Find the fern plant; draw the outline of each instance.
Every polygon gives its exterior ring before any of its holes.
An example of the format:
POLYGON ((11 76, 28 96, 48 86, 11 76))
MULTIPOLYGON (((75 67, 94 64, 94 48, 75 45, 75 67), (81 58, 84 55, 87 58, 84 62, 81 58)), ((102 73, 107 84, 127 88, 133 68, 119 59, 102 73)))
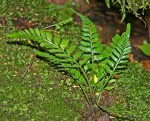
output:
POLYGON ((45 58, 53 64, 53 66, 62 71, 68 72, 73 78, 77 83, 82 91, 85 98, 87 102, 90 106, 92 106, 96 104, 101 110, 106 111, 103 107, 99 105, 99 99, 101 98, 96 96, 97 91, 100 95, 102 92, 107 86, 110 81, 114 76, 114 74, 117 74, 121 72, 125 68, 128 61, 129 54, 131 51, 130 43, 129 39, 130 35, 130 26, 128 23, 126 32, 125 32, 120 36, 116 34, 109 46, 103 46, 99 38, 99 36, 96 28, 94 24, 86 17, 81 14, 76 12, 77 11, 71 10, 75 13, 81 18, 82 22, 82 39, 79 44, 80 45, 72 44, 71 40, 66 39, 62 39, 58 32, 44 30, 40 30, 37 28, 30 28, 29 30, 25 30, 10 34, 7 35, 7 37, 14 38, 20 38, 29 39, 34 41, 38 43, 42 49, 35 49, 35 52, 37 55, 45 58))

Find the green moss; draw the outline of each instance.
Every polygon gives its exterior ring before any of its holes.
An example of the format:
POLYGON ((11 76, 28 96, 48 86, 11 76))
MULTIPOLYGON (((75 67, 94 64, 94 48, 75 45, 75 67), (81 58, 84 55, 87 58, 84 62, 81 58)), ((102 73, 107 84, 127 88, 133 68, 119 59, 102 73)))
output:
POLYGON ((63 89, 62 85, 58 85, 57 81, 60 81, 63 76, 52 68, 48 64, 43 61, 38 59, 39 58, 34 58, 33 64, 23 77, 25 71, 29 65, 34 56, 33 57, 34 54, 32 50, 28 47, 16 45, 13 45, 6 43, 6 40, 1 40, 0 43, 0 79, 0 109, 1 121, 5 121, 10 120, 14 121, 25 120, 32 120, 30 121, 39 120, 47 120, 58 121, 63 120, 68 121, 71 119, 78 118, 79 116, 79 112, 76 112, 69 108, 62 95, 65 90, 63 89))
MULTIPOLYGON (((68 91, 68 87, 59 82, 62 78, 65 82, 66 77, 64 78, 63 74, 55 70, 47 63, 35 57, 33 50, 29 46, 24 46, 17 40, 7 40, 1 36, 5 34, 15 30, 11 20, 20 17, 24 17, 28 19, 33 25, 41 28, 58 23, 65 19, 69 16, 70 18, 71 13, 68 13, 67 6, 71 6, 68 4, 64 7, 52 4, 45 3, 44 0, 39 1, 35 0, 4 0, 0 5, 1 13, 0 11, 0 16, 5 18, 7 22, 7 26, 0 26, 0 72, 0 112, 1 120, 4 121, 10 120, 14 121, 25 120, 30 120, 32 121, 37 120, 52 121, 56 121, 65 120, 63 121, 77 120, 80 116, 80 112, 76 112, 74 108, 79 108, 79 106, 75 106, 80 103, 65 102, 65 98, 64 96, 68 91), (69 108, 68 103, 70 106, 69 108)), ((65 33, 64 36, 66 36, 75 42, 79 41, 78 40, 78 33, 76 32, 75 36, 72 36, 74 31, 80 31, 80 29, 76 28, 74 23, 71 23, 66 26, 65 25, 58 30, 61 33, 65 33)), ((56 29, 55 27, 49 29, 56 29)))
POLYGON ((121 115, 123 115, 128 117, 131 119, 138 121, 149 121, 150 117, 150 111, 149 113, 150 107, 150 72, 148 72, 144 71, 141 64, 130 63, 127 70, 124 71, 126 72, 122 74, 120 78, 116 83, 116 87, 113 93, 117 96, 119 97, 120 102, 117 102, 116 100, 116 104, 110 109, 113 111, 115 111, 121 115))

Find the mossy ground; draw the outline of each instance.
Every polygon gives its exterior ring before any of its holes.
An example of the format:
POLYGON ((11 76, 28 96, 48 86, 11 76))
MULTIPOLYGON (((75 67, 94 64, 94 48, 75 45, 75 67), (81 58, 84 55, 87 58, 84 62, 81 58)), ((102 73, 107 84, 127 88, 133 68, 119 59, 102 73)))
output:
MULTIPOLYGON (((42 28, 58 22, 66 18, 71 14, 62 15, 67 10, 61 11, 59 9, 62 7, 55 5, 46 3, 42 1, 38 1, 34 0, 30 1, 22 1, 18 0, 12 1, 11 0, 6 2, 4 0, 0 6, 2 12, 0 12, 0 16, 2 19, 0 29, 0 116, 1 116, 0 120, 3 121, 11 120, 13 121, 26 120, 30 120, 32 121, 37 120, 42 121, 40 120, 47 121, 58 121, 62 120, 66 121, 75 120, 79 119, 80 115, 80 108, 77 112, 75 108, 79 108, 76 103, 72 103, 71 101, 66 102, 64 95, 69 95, 68 89, 67 85, 65 88, 62 82, 66 81, 68 77, 64 77, 61 73, 57 71, 53 68, 47 63, 43 60, 36 57, 31 47, 24 45, 21 41, 15 40, 9 40, 3 36, 7 33, 10 33, 17 30, 13 27, 15 26, 18 30, 22 28, 22 26, 26 28, 31 21, 32 26, 42 28), (17 20, 17 23, 13 24, 12 20, 17 20), (20 24, 21 21, 25 23, 20 24), (20 17, 20 20, 16 19, 20 17), (58 11, 54 11, 57 9, 58 11)), ((63 32, 67 30, 61 29, 60 32, 63 32)), ((69 38, 69 34, 65 33, 69 38)), ((72 40, 75 41, 74 37, 72 40)), ((75 26, 73 30, 77 28, 75 28, 75 26)), ((65 28, 68 29, 68 27, 65 28)))
POLYGON ((25 46, 13 45, 7 43, 7 39, 1 39, 0 44, 0 80, 0 109, 1 121, 12 120, 16 121, 23 120, 33 120, 31 121, 38 120, 47 120, 58 121, 63 120, 68 121, 71 119, 78 118, 79 116, 79 112, 76 112, 69 108, 62 95, 62 91, 63 93, 65 91, 62 86, 62 85, 58 83, 63 79, 63 76, 52 68, 45 62, 41 60, 34 56, 34 54, 31 48, 25 46))

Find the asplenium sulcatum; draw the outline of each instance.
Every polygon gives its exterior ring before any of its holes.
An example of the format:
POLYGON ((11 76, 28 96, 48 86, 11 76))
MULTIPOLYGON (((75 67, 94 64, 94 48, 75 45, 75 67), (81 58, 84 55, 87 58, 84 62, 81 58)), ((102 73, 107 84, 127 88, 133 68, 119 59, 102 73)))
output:
POLYGON ((130 43, 129 39, 130 35, 130 26, 128 23, 126 32, 125 32, 120 36, 116 34, 109 46, 103 46, 101 43, 100 39, 99 39, 97 30, 94 24, 87 18, 79 13, 73 11, 81 18, 82 22, 82 39, 79 44, 80 45, 73 44, 70 40, 66 39, 62 39, 60 35, 57 33, 53 31, 48 31, 40 30, 37 28, 30 28, 30 29, 7 35, 8 37, 13 38, 19 38, 30 39, 36 42, 40 45, 40 49, 35 49, 35 53, 39 56, 46 58, 47 60, 51 62, 54 67, 56 67, 62 71, 68 72, 73 78, 77 83, 82 91, 85 98, 87 102, 90 106, 97 105, 101 110, 106 111, 103 107, 99 105, 99 100, 100 98, 95 95, 98 92, 100 95, 102 92, 107 86, 109 82, 114 76, 114 75, 119 73, 125 68, 128 61, 129 55, 131 51, 130 43))

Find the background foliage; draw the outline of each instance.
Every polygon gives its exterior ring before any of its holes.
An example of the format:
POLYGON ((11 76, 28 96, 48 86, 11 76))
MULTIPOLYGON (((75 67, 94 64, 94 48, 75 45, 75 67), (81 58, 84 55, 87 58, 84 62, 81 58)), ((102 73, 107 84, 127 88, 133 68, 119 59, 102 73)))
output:
POLYGON ((112 2, 113 4, 117 4, 115 3, 119 4, 120 8, 121 6, 122 19, 123 21, 126 15, 126 13, 130 12, 136 16, 137 17, 142 17, 140 16, 144 15, 146 9, 147 11, 150 7, 150 0, 105 0, 107 7, 110 8, 110 3, 112 2))

